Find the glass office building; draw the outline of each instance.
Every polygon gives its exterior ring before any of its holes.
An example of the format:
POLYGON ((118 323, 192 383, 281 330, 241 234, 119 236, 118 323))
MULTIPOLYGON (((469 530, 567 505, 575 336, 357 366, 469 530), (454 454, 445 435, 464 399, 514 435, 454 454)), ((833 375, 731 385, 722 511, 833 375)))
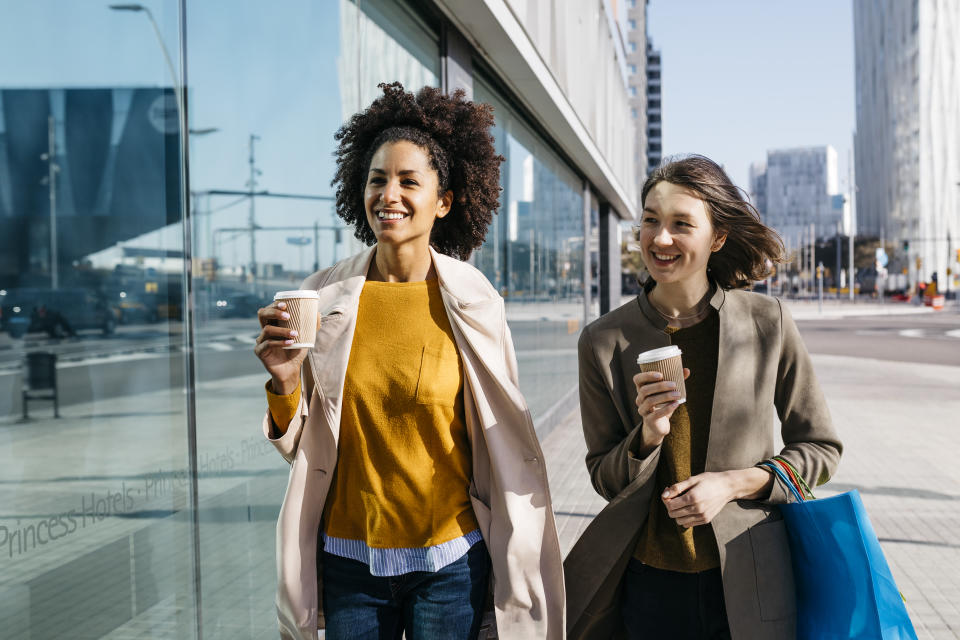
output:
MULTIPOLYGON (((502 205, 483 247, 471 259, 504 296, 518 356, 522 385, 541 436, 576 402, 576 339, 584 321, 599 312, 598 300, 607 280, 600 257, 603 216, 632 217, 635 188, 617 176, 633 175, 602 111, 620 112, 619 93, 581 119, 543 106, 547 98, 522 92, 524 72, 554 82, 519 58, 515 66, 486 53, 488 32, 472 34, 457 15, 472 3, 387 0, 290 0, 285 3, 164 1, 112 5, 54 1, 30 3, 0 0, 0 59, 18 62, 0 66, 0 638, 272 638, 277 636, 274 608, 276 520, 289 469, 260 432, 266 375, 251 351, 259 328, 255 313, 277 290, 295 288, 305 275, 362 249, 333 211, 334 131, 379 94, 378 82, 400 81, 409 91, 425 86, 460 88, 495 107, 495 142, 506 161, 501 169, 502 205)), ((558 74, 561 92, 543 94, 582 111, 573 81, 558 74)), ((516 9, 512 18, 487 10, 487 20, 551 21, 516 9)), ((595 48, 615 78, 618 63, 612 50, 595 48)), ((543 43, 513 41, 519 52, 543 43)), ((622 122, 630 121, 624 89, 622 122)), ((608 24, 597 14, 598 33, 608 24)))

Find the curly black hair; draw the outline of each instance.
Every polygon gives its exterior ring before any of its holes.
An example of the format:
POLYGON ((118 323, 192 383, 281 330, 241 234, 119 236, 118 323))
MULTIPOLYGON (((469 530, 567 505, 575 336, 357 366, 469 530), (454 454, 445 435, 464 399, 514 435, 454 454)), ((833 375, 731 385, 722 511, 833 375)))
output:
POLYGON ((363 198, 370 162, 376 150, 385 143, 400 140, 409 141, 428 151, 432 167, 438 172, 439 196, 449 190, 454 195, 450 213, 434 222, 430 243, 438 252, 464 260, 483 243, 489 225, 499 206, 499 171, 503 156, 496 154, 490 128, 494 123, 492 105, 467 101, 461 88, 447 96, 437 88, 424 87, 415 94, 405 91, 399 82, 378 85, 384 92, 367 109, 354 115, 334 134, 340 145, 335 153, 337 168, 332 184, 336 189, 336 212, 346 222, 354 226, 356 238, 371 246, 376 238, 367 220, 363 198))

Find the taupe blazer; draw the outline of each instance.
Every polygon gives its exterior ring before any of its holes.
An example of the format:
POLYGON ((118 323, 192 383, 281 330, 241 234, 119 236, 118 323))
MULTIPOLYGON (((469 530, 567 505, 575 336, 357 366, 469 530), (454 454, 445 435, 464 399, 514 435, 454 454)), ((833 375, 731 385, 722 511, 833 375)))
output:
MULTIPOLYGON (((444 304, 463 365, 465 418, 472 449, 471 502, 492 562, 493 605, 499 637, 507 640, 560 639, 564 636, 564 589, 561 557, 543 457, 528 409, 518 387, 517 362, 502 299, 483 275, 471 265, 431 251, 444 304)), ((318 546, 321 517, 337 460, 343 385, 355 329, 359 299, 374 252, 372 248, 307 278, 300 288, 318 290, 322 319, 314 345, 303 366, 301 402, 283 437, 275 439, 269 411, 263 416, 262 431, 291 465, 288 484, 278 519, 276 541, 278 584, 276 601, 281 638, 314 640, 323 621, 318 546)))
MULTIPOLYGON (((636 360, 640 352, 670 344, 665 322, 644 294, 586 326, 579 340, 579 373, 582 422, 588 451, 586 461, 594 489, 610 502, 587 528, 565 561, 568 601, 568 633, 571 638, 615 639, 624 633, 619 607, 621 580, 650 507, 660 448, 641 461, 632 454, 641 432, 633 377, 638 371, 636 360)), ((743 291, 716 289, 710 303, 720 317, 718 364, 705 471, 746 469, 774 456, 774 409, 779 417, 784 448, 777 453, 790 461, 813 487, 827 481, 836 469, 842 449, 804 344, 787 309, 775 298, 743 291)), ((727 613, 733 639, 783 640, 795 637, 795 600, 788 540, 777 504, 791 500, 788 489, 776 482, 767 501, 735 501, 726 505, 711 523, 719 548, 727 613)))

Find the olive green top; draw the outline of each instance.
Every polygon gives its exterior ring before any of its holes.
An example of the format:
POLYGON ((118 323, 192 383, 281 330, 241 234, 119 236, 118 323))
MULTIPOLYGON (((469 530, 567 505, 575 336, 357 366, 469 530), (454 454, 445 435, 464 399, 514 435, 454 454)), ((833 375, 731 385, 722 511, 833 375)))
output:
POLYGON ((721 566, 714 534, 709 524, 686 528, 679 525, 670 517, 660 496, 665 488, 690 477, 704 472, 709 436, 717 369, 719 338, 719 315, 713 308, 704 320, 690 327, 678 329, 671 327, 666 328, 672 343, 681 349, 683 364, 692 372, 685 382, 687 399, 674 412, 670 420, 671 430, 663 441, 649 513, 633 556, 645 564, 661 569, 682 572, 699 572, 721 566))

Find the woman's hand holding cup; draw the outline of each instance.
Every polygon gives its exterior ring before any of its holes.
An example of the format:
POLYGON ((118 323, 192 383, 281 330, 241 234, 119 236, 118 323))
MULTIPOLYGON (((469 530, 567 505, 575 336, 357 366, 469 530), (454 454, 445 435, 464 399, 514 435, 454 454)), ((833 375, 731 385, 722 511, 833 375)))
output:
MULTIPOLYGON (((636 374, 633 379, 637 389, 636 405, 642 421, 640 449, 637 453, 642 459, 650 454, 670 432, 670 419, 681 401, 681 394, 675 381, 663 379, 663 374, 658 371, 647 371, 636 374)), ((690 375, 689 369, 683 368, 684 380, 690 375)))
POLYGON ((317 293, 310 291, 279 292, 271 304, 258 310, 258 318, 261 328, 254 351, 272 378, 271 385, 274 393, 288 395, 294 392, 299 384, 301 368, 309 347, 313 346, 320 319, 317 309, 317 293))

